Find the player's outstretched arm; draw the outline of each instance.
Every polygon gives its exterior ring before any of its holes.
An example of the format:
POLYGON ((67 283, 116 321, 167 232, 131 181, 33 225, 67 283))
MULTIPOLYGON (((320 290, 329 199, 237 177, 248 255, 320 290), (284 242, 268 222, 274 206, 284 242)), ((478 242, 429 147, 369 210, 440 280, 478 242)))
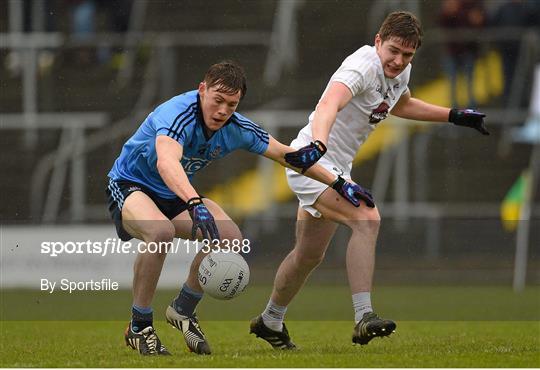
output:
POLYGON ((342 83, 334 81, 319 102, 316 108, 312 124, 312 136, 314 141, 308 145, 285 155, 285 161, 294 167, 301 169, 303 173, 319 160, 327 152, 326 144, 328 140, 329 133, 335 121, 337 114, 352 98, 352 94, 348 87, 342 83))
POLYGON ((159 135, 156 139, 157 165, 158 172, 167 186, 177 195, 189 205, 188 210, 193 223, 191 239, 195 240, 197 231, 200 230, 204 239, 219 239, 219 233, 213 217, 209 210, 205 206, 201 198, 191 184, 183 168, 180 163, 183 153, 183 147, 175 140, 164 135, 159 135))
POLYGON ((437 122, 450 122, 459 126, 463 126, 475 129, 484 135, 489 135, 484 122, 485 114, 471 109, 465 109, 449 108, 427 103, 419 99, 412 98, 407 91, 399 100, 390 113, 402 118, 415 120, 437 122))
POLYGON ((331 185, 336 176, 327 171, 323 167, 313 164, 307 173, 305 169, 290 164, 285 158, 287 154, 295 152, 294 149, 278 141, 270 135, 269 138, 269 144, 264 156, 277 162, 284 167, 289 168, 297 172, 305 174, 305 175, 328 185, 331 185))

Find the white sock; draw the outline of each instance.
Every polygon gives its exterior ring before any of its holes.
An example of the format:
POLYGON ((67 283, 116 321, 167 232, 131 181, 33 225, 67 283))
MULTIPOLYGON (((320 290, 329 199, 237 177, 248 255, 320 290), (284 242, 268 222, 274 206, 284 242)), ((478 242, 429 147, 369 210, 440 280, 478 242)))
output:
POLYGON ((262 314, 262 318, 265 325, 272 330, 281 332, 283 328, 283 322, 285 314, 287 310, 287 306, 280 306, 276 304, 270 299, 268 303, 262 314))
POLYGON ((364 314, 369 312, 373 312, 371 303, 370 292, 360 292, 352 295, 353 308, 355 312, 355 322, 358 323, 362 318, 364 314))

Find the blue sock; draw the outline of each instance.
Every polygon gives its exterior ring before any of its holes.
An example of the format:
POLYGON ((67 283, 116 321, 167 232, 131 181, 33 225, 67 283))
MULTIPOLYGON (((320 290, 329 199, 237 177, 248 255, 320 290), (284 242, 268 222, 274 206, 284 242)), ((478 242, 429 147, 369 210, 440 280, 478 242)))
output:
POLYGON ((138 332, 144 329, 149 326, 153 326, 153 311, 151 307, 140 307, 132 304, 132 314, 131 327, 133 332, 138 332))
POLYGON ((190 288, 184 283, 177 297, 172 304, 173 308, 179 313, 186 316, 192 316, 194 312, 197 305, 202 298, 204 294, 195 291, 190 288))

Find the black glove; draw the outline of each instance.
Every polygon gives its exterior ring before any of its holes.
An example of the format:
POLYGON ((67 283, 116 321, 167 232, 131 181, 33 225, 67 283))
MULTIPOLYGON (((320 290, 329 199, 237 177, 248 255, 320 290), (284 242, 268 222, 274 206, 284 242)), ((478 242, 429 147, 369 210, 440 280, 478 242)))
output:
POLYGON ((345 181, 346 180, 339 175, 332 185, 332 188, 338 192, 339 194, 356 207, 359 207, 360 203, 360 200, 363 200, 369 208, 374 208, 375 206, 372 194, 367 190, 363 188, 359 185, 345 181))
POLYGON ((285 161, 289 164, 297 168, 301 168, 303 173, 313 165, 326 153, 327 149, 325 145, 321 141, 317 140, 318 141, 313 142, 306 146, 301 148, 297 151, 285 154, 285 161))
POLYGON ((218 230, 213 217, 209 210, 205 206, 200 197, 196 197, 188 200, 188 210, 193 223, 191 239, 196 240, 197 229, 200 229, 203 237, 203 239, 208 239, 212 240, 216 239, 220 239, 218 230))
POLYGON ((470 109, 465 109, 463 110, 454 108, 450 110, 450 111, 448 120, 456 125, 461 126, 469 127, 477 130, 484 135, 489 135, 484 123, 484 118, 486 115, 480 112, 470 109))

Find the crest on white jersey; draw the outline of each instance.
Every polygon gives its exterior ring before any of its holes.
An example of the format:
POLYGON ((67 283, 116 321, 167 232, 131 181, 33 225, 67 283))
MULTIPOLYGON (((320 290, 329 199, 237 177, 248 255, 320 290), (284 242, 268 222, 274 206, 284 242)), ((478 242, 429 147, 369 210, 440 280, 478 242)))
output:
POLYGON ((374 124, 376 124, 383 120, 387 118, 388 114, 389 106, 386 102, 383 101, 376 109, 374 109, 369 117, 369 123, 374 124))

